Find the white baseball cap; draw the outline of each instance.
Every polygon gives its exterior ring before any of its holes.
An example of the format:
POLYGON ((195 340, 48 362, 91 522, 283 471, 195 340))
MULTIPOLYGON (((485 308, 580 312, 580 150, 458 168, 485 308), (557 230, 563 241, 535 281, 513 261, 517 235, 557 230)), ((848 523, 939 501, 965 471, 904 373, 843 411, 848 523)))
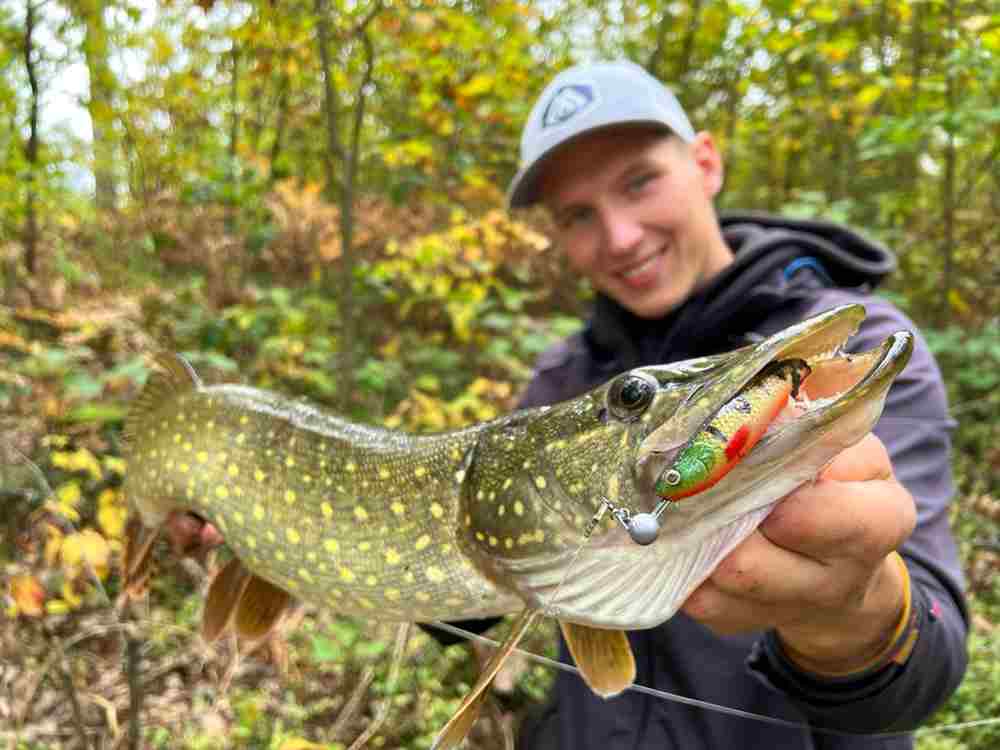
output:
POLYGON ((542 92, 530 113, 522 134, 520 149, 520 168, 509 186, 507 198, 509 208, 525 207, 539 201, 537 181, 543 162, 558 147, 583 134, 613 125, 647 125, 665 127, 686 142, 694 140, 695 132, 682 106, 671 91, 637 64, 630 61, 614 61, 577 65, 559 73, 542 92))

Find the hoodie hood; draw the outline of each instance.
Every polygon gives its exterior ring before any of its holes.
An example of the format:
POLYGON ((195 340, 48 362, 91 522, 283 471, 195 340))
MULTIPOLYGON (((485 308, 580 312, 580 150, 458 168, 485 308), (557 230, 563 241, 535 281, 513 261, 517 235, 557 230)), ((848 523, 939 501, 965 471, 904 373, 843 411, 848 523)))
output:
POLYGON ((657 319, 640 319, 606 295, 598 294, 591 317, 583 334, 596 359, 609 369, 619 370, 717 353, 748 343, 747 335, 760 322, 782 308, 813 297, 818 289, 835 286, 871 291, 896 267, 895 258, 887 248, 844 226, 825 221, 795 219, 754 212, 726 213, 719 218, 724 238, 735 254, 734 262, 676 309, 657 319))

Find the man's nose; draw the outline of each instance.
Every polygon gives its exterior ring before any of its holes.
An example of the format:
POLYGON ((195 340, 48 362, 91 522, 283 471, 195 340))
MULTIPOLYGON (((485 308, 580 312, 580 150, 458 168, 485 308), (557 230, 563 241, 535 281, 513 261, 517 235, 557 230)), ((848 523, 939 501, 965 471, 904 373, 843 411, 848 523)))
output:
POLYGON ((642 228, 640 222, 626 212, 613 210, 605 213, 603 220, 606 244, 609 251, 613 253, 623 253, 633 250, 642 238, 642 228))

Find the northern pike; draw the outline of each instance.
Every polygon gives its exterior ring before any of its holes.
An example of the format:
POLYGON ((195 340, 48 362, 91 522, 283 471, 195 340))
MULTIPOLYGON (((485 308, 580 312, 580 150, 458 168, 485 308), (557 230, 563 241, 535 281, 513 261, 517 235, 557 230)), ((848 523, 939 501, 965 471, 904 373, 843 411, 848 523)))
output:
POLYGON ((539 613, 558 619, 574 659, 591 688, 605 697, 624 690, 634 679, 635 666, 624 630, 651 628, 669 619, 730 551, 756 528, 780 499, 817 475, 838 453, 867 435, 881 414, 886 393, 912 353, 912 334, 900 331, 866 354, 843 354, 843 346, 866 316, 862 305, 833 308, 737 351, 670 364, 635 368, 576 398, 551 406, 528 408, 469 428, 422 436, 351 423, 299 401, 241 385, 205 385, 181 358, 164 358, 133 405, 126 424, 128 469, 124 493, 134 509, 125 564, 126 588, 134 591, 147 570, 152 542, 172 511, 191 511, 219 528, 234 556, 209 587, 203 619, 205 637, 215 637, 231 624, 244 638, 265 635, 294 597, 358 617, 403 621, 437 621, 520 613, 506 640, 439 737, 436 747, 452 747, 465 737, 498 668, 539 613), (655 516, 657 529, 638 543, 627 520, 655 516), (672 501, 670 488, 678 477, 696 488, 680 501, 672 501), (705 470, 691 473, 691 456, 699 456, 705 470))

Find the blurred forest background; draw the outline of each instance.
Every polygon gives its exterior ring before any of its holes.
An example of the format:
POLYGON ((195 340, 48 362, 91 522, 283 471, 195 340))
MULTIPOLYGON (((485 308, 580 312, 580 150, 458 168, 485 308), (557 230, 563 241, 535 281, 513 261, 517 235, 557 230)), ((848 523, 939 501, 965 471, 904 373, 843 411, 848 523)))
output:
MULTIPOLYGON (((148 748, 347 748, 383 707, 389 718, 368 745, 425 749, 475 677, 475 661, 463 647, 443 649, 424 636, 413 638, 396 680, 389 664, 393 630, 306 609, 295 627, 237 662, 229 643, 207 647, 196 634, 205 566, 166 561, 144 609, 124 620, 114 606, 123 522, 121 428, 127 405, 146 379, 155 345, 185 352, 207 381, 240 381, 308 398, 360 420, 413 430, 438 430, 487 419, 512 409, 540 350, 582 324, 590 293, 567 273, 539 215, 506 215, 502 192, 517 166, 517 135, 535 94, 555 72, 576 60, 628 56, 673 85, 697 126, 717 134, 729 170, 720 206, 847 221, 896 250, 901 266, 883 292, 917 320, 944 369, 956 420, 954 525, 960 536, 974 616, 969 676, 930 726, 1000 717, 1000 447, 1000 11, 995 0, 740 0, 481 2, 146 0, 0 0, 0 605, 0 745, 20 749, 126 747, 133 717, 148 748), (130 689, 146 693, 142 714, 130 712, 130 689)), ((513 721, 542 699, 552 674, 534 664, 490 704, 472 739, 473 748, 507 748, 513 721)), ((1000 726, 973 726, 919 738, 920 750, 983 750, 1000 746, 1000 726)), ((532 647, 551 651, 552 630, 542 630, 532 647)))

